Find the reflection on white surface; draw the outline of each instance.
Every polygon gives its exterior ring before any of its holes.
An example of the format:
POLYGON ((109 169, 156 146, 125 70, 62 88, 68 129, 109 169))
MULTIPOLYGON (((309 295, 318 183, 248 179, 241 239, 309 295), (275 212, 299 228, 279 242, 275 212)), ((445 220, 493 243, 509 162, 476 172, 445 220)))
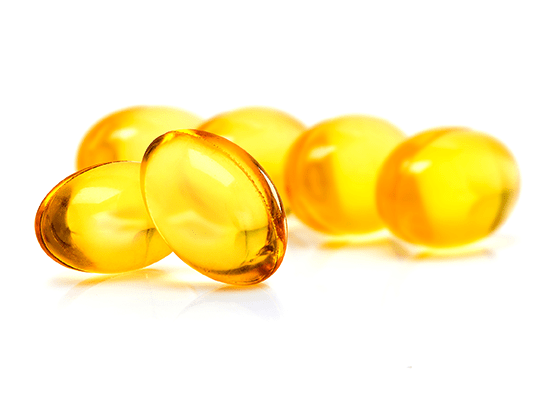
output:
POLYGON ((210 318, 227 318, 233 315, 250 317, 255 316, 265 320, 272 320, 280 318, 280 308, 278 300, 272 289, 264 283, 249 287, 242 287, 224 286, 208 292, 200 296, 193 301, 181 311, 180 317, 191 314, 196 314, 210 318))
POLYGON ((393 236, 390 232, 384 230, 366 235, 356 236, 335 236, 321 234, 312 230, 301 224, 300 220, 290 217, 289 222, 289 245, 299 249, 312 247, 325 250, 355 249, 372 253, 379 252, 378 256, 391 257, 400 260, 446 259, 455 260, 483 256, 491 257, 498 251, 514 244, 514 237, 504 234, 497 233, 477 242, 458 247, 441 249, 415 245, 411 244, 393 236))
POLYGON ((255 317, 267 320, 279 318, 280 314, 279 303, 272 289, 264 283, 248 287, 229 286, 211 280, 183 267, 173 268, 165 267, 147 268, 122 274, 108 275, 92 275, 85 279, 80 280, 56 278, 51 281, 52 286, 66 289, 64 296, 60 299, 59 306, 61 310, 84 308, 89 308, 94 312, 121 315, 127 313, 151 318, 202 317, 208 318, 255 317))
MULTIPOLYGON (((10 295, 3 304, 17 303, 4 309, 6 351, 3 358, 11 365, 7 376, 20 393, 36 394, 22 383, 30 373, 41 389, 64 388, 62 398, 79 390, 100 370, 100 384, 108 380, 113 387, 122 380, 122 393, 130 393, 132 398, 167 397, 167 393, 200 393, 217 398, 228 392, 238 392, 240 376, 252 395, 263 390, 273 398, 284 398, 285 393, 310 394, 311 398, 335 398, 338 389, 342 399, 363 387, 369 398, 400 399, 416 378, 424 389, 427 381, 440 383, 425 398, 441 398, 444 376, 469 383, 474 378, 482 390, 477 398, 482 398, 497 377, 505 376, 515 384, 498 386, 499 391, 509 389, 517 394, 517 384, 536 380, 541 371, 537 366, 542 332, 536 315, 542 301, 539 268, 534 257, 522 260, 522 254, 536 255, 535 238, 515 240, 504 231, 479 244, 481 249, 466 254, 420 254, 389 236, 354 242, 328 238, 290 220, 290 243, 282 267, 264 283, 250 288, 237 288, 212 281, 184 265, 173 255, 145 269, 118 275, 91 275, 67 269, 46 258, 33 237, 28 237, 31 263, 13 262, 4 275, 2 296, 10 295), (274 385, 261 384, 270 376, 274 385)), ((530 391, 523 391, 520 397, 528 400, 530 391)), ((459 388, 453 398, 461 398, 459 388)))

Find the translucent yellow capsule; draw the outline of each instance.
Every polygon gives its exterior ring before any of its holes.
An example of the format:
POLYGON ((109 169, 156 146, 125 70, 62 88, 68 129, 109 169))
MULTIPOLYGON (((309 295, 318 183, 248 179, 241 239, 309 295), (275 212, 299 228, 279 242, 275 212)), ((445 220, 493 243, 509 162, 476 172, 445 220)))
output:
POLYGON ((322 122, 304 133, 295 142, 288 155, 285 178, 287 196, 294 214, 308 226, 325 233, 337 235, 356 235, 365 234, 381 230, 384 226, 377 212, 375 198, 376 178, 380 167, 386 157, 397 144, 404 140, 405 136, 398 128, 381 119, 365 116, 345 116, 322 122))
POLYGON ((174 108, 157 106, 139 106, 118 111, 105 117, 93 126, 85 136, 79 148, 77 158, 77 169, 82 169, 95 164, 123 160, 140 162, 147 147, 157 137, 171 130, 178 129, 196 128, 203 120, 198 117, 185 111, 174 108))
POLYGON ((143 159, 141 167, 142 188, 149 212, 159 232, 172 249, 183 261, 208 277, 226 283, 242 285, 254 284, 263 281, 276 271, 283 258, 287 241, 287 230, 285 216, 280 199, 272 183, 256 161, 241 148, 226 139, 206 132, 194 130, 183 130, 168 133, 156 139, 149 147, 143 159))
POLYGON ((519 191, 519 171, 513 156, 500 142, 490 136, 464 128, 439 128, 418 134, 398 146, 385 161, 379 176, 377 190, 378 211, 389 229, 400 238, 411 243, 432 247, 451 247, 469 243, 487 236, 505 221, 517 199, 519 191))
MULTIPOLYGON (((302 123, 284 112, 268 108, 258 107, 252 107, 235 110, 218 115, 203 123, 198 129, 216 134, 225 137, 244 149, 259 162, 272 180, 281 195, 284 193, 284 169, 287 151, 295 140, 307 128, 302 123)), ((289 209, 288 202, 284 202, 285 209, 289 209)))
POLYGON ((110 273, 124 272, 145 267, 167 256, 171 251, 156 230, 146 210, 140 187, 140 162, 116 162, 90 167, 76 172, 59 183, 45 198, 38 209, 35 221, 36 236, 43 250, 54 260, 67 267, 87 272, 110 273))

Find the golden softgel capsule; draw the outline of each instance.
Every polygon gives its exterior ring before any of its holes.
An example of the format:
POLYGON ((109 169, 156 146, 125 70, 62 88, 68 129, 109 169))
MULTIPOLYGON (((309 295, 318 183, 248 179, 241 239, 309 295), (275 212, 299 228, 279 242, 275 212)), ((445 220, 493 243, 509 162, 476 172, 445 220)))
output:
POLYGON ((345 116, 322 122, 304 133, 295 142, 288 155, 285 177, 287 196, 294 214, 307 225, 322 232, 335 235, 357 235, 370 233, 383 229, 384 225, 377 213, 375 197, 376 182, 378 171, 385 158, 395 146, 406 138, 398 128, 381 119, 365 116, 345 116))
MULTIPOLYGON (((295 140, 307 127, 293 117, 281 111, 262 107, 249 107, 227 112, 216 116, 203 123, 198 129, 216 134, 225 137, 244 149, 259 162, 272 180, 281 195, 284 193, 284 169, 287 151, 295 140)), ((288 204, 284 202, 285 209, 289 208, 288 204)))
POLYGON ((107 116, 94 125, 85 136, 79 148, 77 156, 77 170, 96 164, 114 161, 125 160, 140 162, 147 147, 157 137, 171 130, 180 129, 196 128, 202 121, 199 117, 185 111, 170 107, 152 106, 139 106, 118 111, 107 116))
POLYGON ((257 162, 241 148, 224 138, 199 130, 183 130, 168 133, 156 139, 149 147, 144 156, 141 167, 142 188, 149 212, 157 229, 168 244, 181 259, 196 270, 213 279, 226 283, 242 285, 254 284, 265 280, 277 270, 283 258, 287 241, 287 232, 285 216, 280 199, 272 183, 257 162))
POLYGON ((464 128, 441 128, 420 133, 401 144, 392 152, 382 167, 377 186, 377 199, 379 213, 389 229, 398 237, 408 242, 431 247, 451 247, 469 243, 485 237, 496 229, 505 221, 517 199, 519 191, 519 171, 513 156, 500 142, 488 135, 464 128))
POLYGON ((140 187, 140 162, 114 162, 84 169, 63 180, 45 197, 38 210, 35 221, 36 236, 43 250, 54 260, 67 267, 87 272, 116 273, 138 269, 149 265, 168 255, 171 251, 156 230, 146 210, 140 187))

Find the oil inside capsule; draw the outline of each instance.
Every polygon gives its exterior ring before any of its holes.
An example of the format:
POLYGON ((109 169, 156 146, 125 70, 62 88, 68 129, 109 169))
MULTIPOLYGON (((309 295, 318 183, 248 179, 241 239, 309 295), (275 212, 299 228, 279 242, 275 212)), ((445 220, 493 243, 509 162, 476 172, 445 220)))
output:
POLYGON ((491 136, 465 128, 437 128, 423 132, 405 141, 392 152, 383 165, 378 179, 377 198, 379 213, 389 229, 398 237, 413 244, 437 248, 447 248, 467 244, 485 237, 498 228, 506 219, 516 202, 519 192, 519 170, 513 157, 506 147, 491 136))
POLYGON ((83 139, 77 154, 77 170, 96 164, 114 161, 124 160, 140 162, 147 147, 157 137, 171 130, 178 129, 196 128, 202 121, 202 119, 188 112, 175 108, 159 106, 137 106, 118 111, 105 117, 94 125, 87 133, 83 139))
POLYGON ((242 149, 226 139, 206 132, 194 130, 183 130, 165 134, 154 141, 149 147, 143 159, 141 167, 142 188, 148 209, 155 225, 166 242, 183 261, 208 277, 226 283, 242 285, 253 284, 263 281, 276 271, 283 259, 287 240, 287 232, 285 216, 280 199, 272 183, 256 161, 242 149))
MULTIPOLYGON (((204 122, 198 129, 216 134, 225 137, 244 149, 260 163, 275 185, 281 195, 284 193, 284 173, 287 151, 296 139, 306 128, 304 124, 288 114, 274 109, 262 107, 248 107, 227 112, 216 116, 204 122)), ((284 201, 285 208, 289 210, 289 205, 284 201)), ((282 200, 286 200, 283 195, 282 200)))
POLYGON ((286 191, 293 213, 303 222, 314 229, 328 234, 345 236, 349 235, 366 235, 383 229, 384 225, 377 212, 375 197, 375 190, 378 171, 385 158, 395 146, 405 139, 404 133, 388 122, 374 117, 353 115, 341 117, 325 121, 303 133, 295 142, 289 152, 285 172, 286 191))
POLYGON ((91 167, 76 172, 59 183, 45 198, 38 209, 35 221, 36 236, 43 250, 54 260, 67 267, 85 272, 116 273, 134 270, 145 267, 167 256, 171 250, 157 232, 146 210, 140 187, 140 162, 115 162, 91 167))

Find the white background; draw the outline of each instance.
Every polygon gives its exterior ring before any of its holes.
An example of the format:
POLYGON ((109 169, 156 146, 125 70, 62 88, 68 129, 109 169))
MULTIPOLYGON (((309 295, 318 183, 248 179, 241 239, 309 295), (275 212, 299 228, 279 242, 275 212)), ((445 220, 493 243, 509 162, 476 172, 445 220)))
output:
POLYGON ((0 7, 0 68, 2 219, 0 294, 0 398, 190 398, 540 399, 542 395, 541 263, 540 258, 541 158, 542 28, 539 1, 366 1, 362 2, 230 1, 127 2, 4 1, 0 7), (441 125, 462 125, 493 134, 509 147, 518 160, 522 177, 521 198, 507 223, 475 252, 454 257, 419 257, 390 239, 362 246, 331 242, 292 221, 289 247, 283 265, 268 281, 251 289, 231 288, 198 275, 173 256, 136 273, 110 277, 84 274, 61 267, 43 253, 34 237, 33 222, 38 205, 51 188, 74 171, 75 152, 83 135, 94 122, 114 110, 138 104, 178 106, 206 118, 223 111, 251 105, 270 106, 287 111, 309 125, 330 117, 353 113, 375 115, 389 120, 409 134, 441 125))

